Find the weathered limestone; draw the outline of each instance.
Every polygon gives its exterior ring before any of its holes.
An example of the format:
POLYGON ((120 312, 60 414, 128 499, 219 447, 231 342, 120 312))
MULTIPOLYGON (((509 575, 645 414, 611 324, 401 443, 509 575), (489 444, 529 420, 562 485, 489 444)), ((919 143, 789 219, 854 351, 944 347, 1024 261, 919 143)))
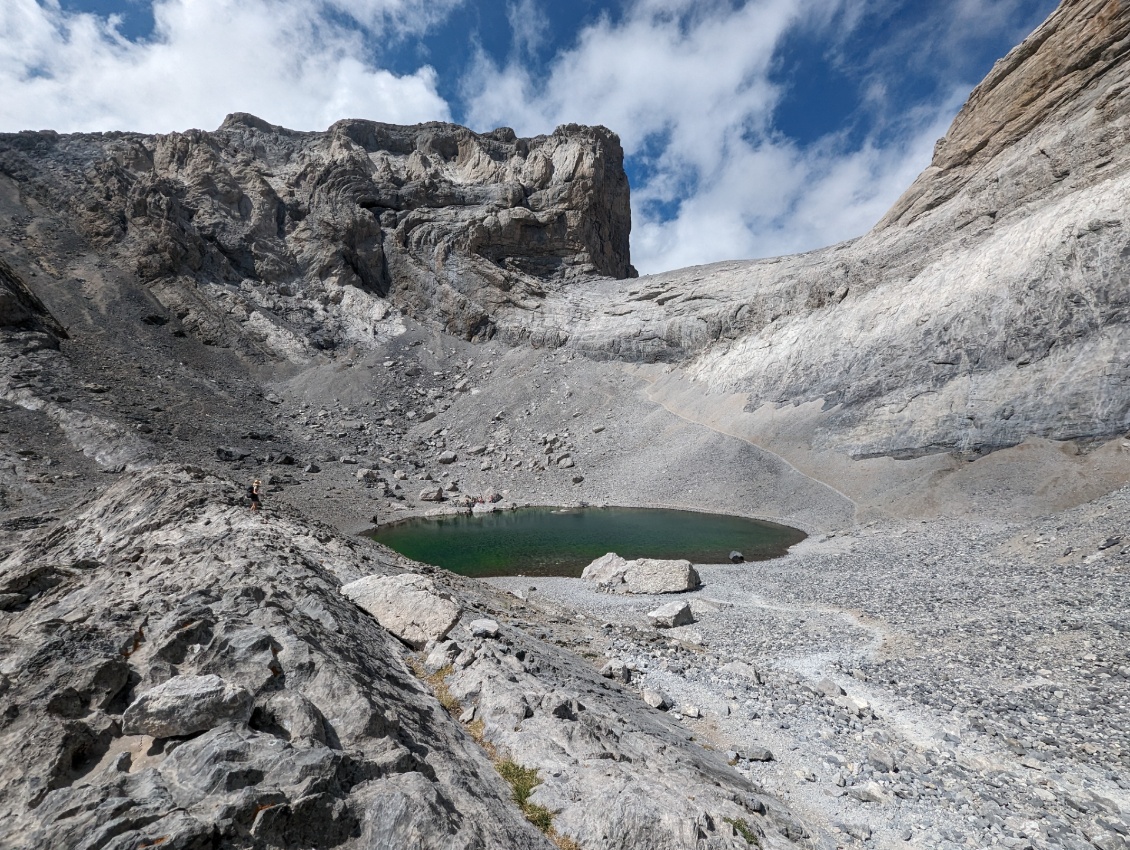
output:
MULTIPOLYGON (((503 303, 524 303, 546 285, 597 276, 634 276, 629 257, 629 191, 619 139, 607 129, 565 125, 548 135, 522 140, 506 127, 483 134, 437 121, 408 128, 348 118, 319 133, 297 133, 246 114, 230 114, 218 129, 153 136, 129 133, 34 137, 0 136, 0 155, 10 172, 50 195, 72 217, 75 227, 132 267, 184 332, 207 341, 248 344, 297 361, 344 344, 369 346, 398 331, 398 311, 435 322, 457 337, 486 339, 494 334, 494 315, 503 303)), ((23 315, 35 305, 24 298, 18 311, 0 298, 0 314, 23 315)))
POLYGON ((70 508, 65 522, 20 544, 0 564, 0 575, 37 592, 18 609, 0 616, 4 672, 0 677, 0 703, 6 708, 0 730, 0 815, 6 848, 154 845, 187 847, 254 845, 268 850, 421 846, 549 848, 547 840, 524 818, 482 751, 416 682, 404 664, 405 647, 339 592, 340 582, 376 568, 391 569, 372 544, 315 530, 288 511, 274 511, 268 524, 228 497, 234 484, 191 469, 163 467, 125 476, 92 500, 70 508), (54 624, 46 641, 42 623, 54 624))
MULTIPOLYGON (((933 161, 874 230, 856 240, 801 255, 675 270, 609 286, 584 286, 553 294, 534 314, 507 308, 498 323, 505 333, 603 357, 680 364, 703 393, 741 395, 747 412, 762 415, 755 442, 789 457, 802 434, 806 451, 830 450, 855 458, 909 458, 952 451, 978 453, 1016 445, 1035 435, 1056 440, 1113 437, 1130 430, 1130 394, 1124 389, 1130 368, 1130 283, 1119 257, 1130 245, 1130 219, 1124 199, 1130 191, 1130 116, 1122 106, 1130 79, 1130 6, 1105 0, 1063 2, 1042 26, 991 70, 937 146, 933 161)), ((710 420, 709 402, 697 397, 690 410, 710 420)))
POLYGON ((373 616, 384 628, 415 649, 421 649, 430 641, 439 640, 446 636, 458 621, 461 613, 460 607, 449 595, 440 592, 433 581, 423 576, 412 574, 403 574, 396 576, 369 576, 341 586, 342 594, 373 616))
POLYGON ((184 736, 209 729, 226 722, 243 723, 251 716, 252 695, 243 688, 229 684, 216 675, 196 676, 181 675, 172 678, 139 696, 124 712, 122 724, 125 734, 142 734, 157 738, 184 736))

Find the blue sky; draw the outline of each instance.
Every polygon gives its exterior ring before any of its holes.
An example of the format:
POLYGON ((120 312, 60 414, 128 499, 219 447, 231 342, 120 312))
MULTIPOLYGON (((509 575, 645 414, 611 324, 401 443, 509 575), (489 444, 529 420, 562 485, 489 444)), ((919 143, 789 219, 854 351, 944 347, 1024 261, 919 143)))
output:
POLYGON ((872 226, 927 163, 932 149, 971 90, 995 62, 1052 13, 1056 0, 441 0, 1 0, 0 25, 0 131, 51 128, 61 131, 127 129, 155 132, 215 127, 229 111, 246 111, 295 129, 323 129, 341 117, 358 117, 400 123, 449 119, 482 131, 506 124, 524 136, 550 132, 560 123, 602 123, 621 134, 633 193, 633 262, 645 273, 723 259, 770 256, 815 248, 859 235, 872 226))

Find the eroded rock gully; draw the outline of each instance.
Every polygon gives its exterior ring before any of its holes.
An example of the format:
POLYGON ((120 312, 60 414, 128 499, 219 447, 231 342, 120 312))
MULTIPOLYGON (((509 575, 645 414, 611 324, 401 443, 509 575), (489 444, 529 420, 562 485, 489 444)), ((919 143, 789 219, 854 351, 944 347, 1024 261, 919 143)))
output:
POLYGON ((1099 0, 1068 0, 977 89, 921 176, 873 231, 855 241, 797 257, 722 263, 631 280, 628 197, 618 140, 603 128, 566 127, 533 140, 436 124, 405 128, 348 119, 321 133, 298 133, 235 114, 214 132, 0 136, 0 540, 0 809, 8 843, 18 847, 546 847, 549 839, 524 819, 488 754, 541 770, 532 801, 550 811, 558 835, 585 848, 843 847, 1126 848, 1130 662, 1125 643, 1130 403, 1127 334, 1127 5, 1099 0), (783 561, 765 567, 696 565, 705 586, 685 598, 696 622, 661 632, 645 619, 660 600, 593 593, 565 580, 511 579, 493 588, 410 563, 354 535, 368 524, 426 512, 470 511, 530 503, 652 505, 755 515, 806 529, 811 540, 783 561), (338 592, 343 582, 424 571, 460 608, 447 642, 414 654, 338 592), (435 656, 451 715, 413 672, 435 656), (244 488, 262 478, 264 513, 249 512, 244 488))

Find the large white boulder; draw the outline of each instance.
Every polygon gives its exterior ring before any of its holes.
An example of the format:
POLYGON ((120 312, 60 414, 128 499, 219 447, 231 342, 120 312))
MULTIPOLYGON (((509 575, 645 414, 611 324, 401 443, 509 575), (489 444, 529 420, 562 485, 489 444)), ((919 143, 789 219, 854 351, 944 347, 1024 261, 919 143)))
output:
POLYGON ((598 586, 612 588, 623 583, 626 570, 629 562, 615 553, 610 553, 598 558, 585 567, 582 573, 582 579, 595 582, 598 586))
POLYGON ((665 560, 644 558, 631 562, 625 574, 626 589, 628 593, 645 594, 678 593, 696 589, 701 586, 701 579, 689 560, 665 560))
POLYGON ((639 594, 657 594, 687 592, 701 586, 700 576, 688 560, 639 559, 629 561, 614 553, 608 553, 589 564, 582 573, 582 578, 596 583, 600 588, 616 592, 639 594))
POLYGON ((460 618, 461 609, 448 593, 439 591, 432 580, 422 575, 407 573, 393 576, 369 576, 342 586, 341 593, 375 618, 381 626, 414 649, 420 650, 431 640, 439 640, 446 636, 460 618))

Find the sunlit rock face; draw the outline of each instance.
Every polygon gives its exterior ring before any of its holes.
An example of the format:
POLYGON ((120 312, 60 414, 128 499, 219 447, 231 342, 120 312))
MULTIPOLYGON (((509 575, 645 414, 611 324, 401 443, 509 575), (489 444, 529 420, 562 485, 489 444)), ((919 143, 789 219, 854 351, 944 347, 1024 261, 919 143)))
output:
POLYGON ((272 352, 292 356, 371 340, 392 311, 436 322, 448 332, 470 339, 493 336, 493 314, 506 304, 522 304, 579 278, 634 276, 629 257, 629 192, 619 139, 607 129, 566 125, 547 136, 521 140, 506 127, 481 135, 455 125, 435 123, 404 127, 359 120, 341 120, 324 132, 293 132, 245 114, 233 114, 214 133, 196 130, 166 135, 25 133, 0 136, 0 168, 61 213, 97 248, 137 274, 190 331, 218 342, 247 336, 272 352))
POLYGON ((538 344, 565 346, 605 357, 678 363, 705 388, 749 394, 750 411, 769 405, 811 405, 814 443, 847 451, 854 457, 885 455, 900 457, 955 450, 983 451, 1018 443, 1031 434, 1059 439, 1110 436, 1130 428, 1130 313, 1130 288, 1125 261, 1130 245, 1126 198, 1130 195, 1130 129, 1127 92, 1130 6, 1097 0, 1064 3, 1035 33, 998 63, 972 96, 938 146, 931 164, 873 230, 858 240, 802 255, 747 262, 728 262, 664 273, 608 287, 582 287, 553 295, 537 316, 511 310, 502 326, 538 344))

